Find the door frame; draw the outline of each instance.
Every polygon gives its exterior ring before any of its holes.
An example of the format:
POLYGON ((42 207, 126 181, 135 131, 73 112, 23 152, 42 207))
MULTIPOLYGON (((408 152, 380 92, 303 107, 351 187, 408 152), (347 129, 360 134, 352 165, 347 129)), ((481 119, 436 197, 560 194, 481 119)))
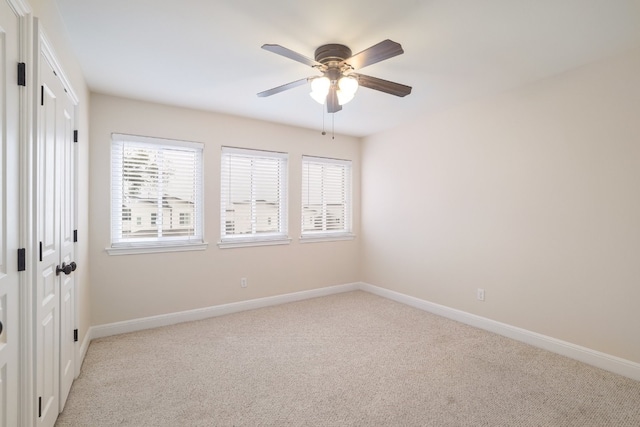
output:
POLYGON ((19 61, 25 63, 26 85, 20 88, 19 93, 18 165, 19 171, 19 186, 18 193, 19 201, 18 242, 20 247, 25 249, 25 258, 27 262, 27 269, 19 274, 18 308, 19 324, 18 340, 19 344, 18 377, 18 419, 19 425, 30 426, 33 422, 34 405, 33 398, 33 356, 32 288, 31 284, 33 275, 31 270, 33 249, 32 242, 33 206, 32 191, 33 125, 34 120, 33 116, 34 108, 33 101, 34 91, 33 68, 32 9, 26 1, 20 0, 6 0, 19 17, 19 61))

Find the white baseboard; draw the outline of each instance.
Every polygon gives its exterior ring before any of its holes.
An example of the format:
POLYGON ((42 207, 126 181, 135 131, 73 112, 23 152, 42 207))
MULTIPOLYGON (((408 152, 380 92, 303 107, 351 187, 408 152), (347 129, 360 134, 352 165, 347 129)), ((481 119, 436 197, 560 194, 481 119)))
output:
POLYGON ((339 285, 262 298, 244 301, 167 314, 96 326, 91 328, 91 339, 104 337, 142 330, 213 317, 286 303, 351 291, 359 290, 359 282, 350 284, 339 285))
POLYGON ((482 329, 556 353, 579 361, 635 380, 640 381, 640 364, 588 348, 537 333, 462 311, 410 296, 366 283, 360 283, 358 289, 389 299, 444 317, 482 329))
POLYGON ((357 290, 361 290, 441 316, 523 342, 635 380, 640 381, 640 364, 601 352, 490 319, 362 282, 358 282, 275 296, 243 301, 198 309, 119 322, 91 327, 87 333, 79 350, 80 362, 77 367, 77 375, 90 343, 93 339, 213 317, 249 310, 357 290))

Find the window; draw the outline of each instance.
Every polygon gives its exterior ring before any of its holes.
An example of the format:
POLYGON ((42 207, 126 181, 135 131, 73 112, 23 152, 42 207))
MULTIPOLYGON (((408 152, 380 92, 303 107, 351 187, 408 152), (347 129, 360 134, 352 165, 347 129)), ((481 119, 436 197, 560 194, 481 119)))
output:
POLYGON ((281 244, 290 242, 287 233, 287 165, 288 155, 284 153, 271 152, 223 147, 221 166, 221 238, 220 247, 250 246, 264 244, 281 244))
POLYGON ((351 226, 351 161, 303 156, 302 163, 302 240, 319 240, 348 239, 353 238, 351 226))
POLYGON ((117 134, 113 134, 111 166, 112 170, 112 209, 111 248, 107 248, 110 254, 162 251, 170 247, 174 250, 203 249, 202 155, 203 145, 199 143, 117 134))

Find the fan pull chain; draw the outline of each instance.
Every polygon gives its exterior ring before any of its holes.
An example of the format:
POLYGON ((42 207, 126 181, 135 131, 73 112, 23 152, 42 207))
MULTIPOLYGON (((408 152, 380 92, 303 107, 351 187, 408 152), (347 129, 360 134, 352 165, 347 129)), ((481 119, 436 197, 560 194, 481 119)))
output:
POLYGON ((332 116, 332 140, 336 139, 335 138, 335 113, 333 113, 332 116))
MULTIPOLYGON (((323 107, 322 112, 323 110, 322 119, 323 117, 322 131, 321 133, 323 136, 326 135, 325 124, 325 120, 326 114, 325 110, 323 105, 323 107)), ((335 113, 332 113, 331 118, 332 116, 332 132, 331 130, 332 136, 332 140, 335 140, 335 113)))

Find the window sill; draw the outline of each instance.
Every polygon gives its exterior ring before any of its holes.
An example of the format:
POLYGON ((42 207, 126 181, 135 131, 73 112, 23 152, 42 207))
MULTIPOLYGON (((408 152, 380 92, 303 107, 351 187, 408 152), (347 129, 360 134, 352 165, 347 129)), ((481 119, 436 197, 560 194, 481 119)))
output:
POLYGON ((279 238, 263 239, 246 239, 230 240, 218 242, 218 247, 222 249, 236 248, 243 247, 265 246, 278 245, 287 245, 291 243, 291 238, 285 237, 277 237, 279 238))
POLYGON ((354 240, 356 236, 351 233, 342 233, 338 234, 324 234, 304 235, 300 237, 299 241, 302 243, 331 242, 329 241, 341 241, 354 240))
POLYGON ((140 245, 124 246, 108 247, 104 250, 110 255, 123 255, 142 254, 155 253, 170 252, 193 251, 206 250, 208 247, 208 243, 204 242, 199 243, 186 243, 174 244, 152 245, 140 245))

